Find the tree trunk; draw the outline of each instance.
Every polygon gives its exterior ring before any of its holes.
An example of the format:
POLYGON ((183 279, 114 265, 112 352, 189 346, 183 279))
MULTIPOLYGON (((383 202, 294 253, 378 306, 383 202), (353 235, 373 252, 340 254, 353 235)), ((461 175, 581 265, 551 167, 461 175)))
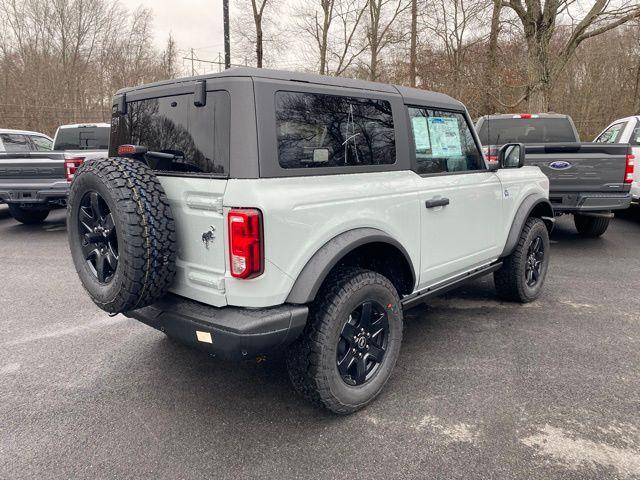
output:
POLYGON ((550 94, 552 86, 552 82, 549 64, 549 42, 550 38, 544 33, 539 30, 531 36, 527 38, 528 48, 527 66, 528 84, 528 107, 530 112, 539 113, 549 112, 550 108, 550 94))
POLYGON ((261 23, 256 23, 256 60, 257 68, 263 68, 263 35, 262 28, 261 23))
MULTIPOLYGON (((498 42, 500 30, 500 17, 502 5, 502 0, 493 0, 493 7, 490 33, 488 49, 487 68, 485 74, 485 86, 489 89, 494 85, 497 75, 497 66, 498 42)), ((484 114, 492 114, 498 112, 497 103, 491 93, 493 90, 488 90, 485 94, 484 114)))
POLYGON ((320 43, 320 74, 325 76, 328 72, 327 57, 329 31, 333 17, 333 8, 334 0, 323 0, 321 4, 323 12, 323 19, 320 43))
POLYGON ((639 57, 635 75, 634 96, 634 100, 633 109, 634 113, 640 113, 640 57, 639 57))
POLYGON ((257 4, 257 0, 252 0, 252 4, 254 21, 256 33, 256 64, 257 68, 263 68, 263 39, 262 18, 262 14, 263 10, 266 0, 261 3, 259 8, 257 4))
POLYGON ((412 0, 411 9, 411 27, 410 50, 409 80, 411 88, 416 86, 416 80, 417 75, 416 71, 417 55, 417 17, 418 11, 417 4, 417 0, 412 0))

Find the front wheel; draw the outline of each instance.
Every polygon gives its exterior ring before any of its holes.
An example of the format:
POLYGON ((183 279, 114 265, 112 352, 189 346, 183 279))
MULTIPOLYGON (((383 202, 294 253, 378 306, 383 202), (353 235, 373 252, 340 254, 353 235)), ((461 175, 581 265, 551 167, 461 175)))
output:
POLYGON ((21 207, 15 204, 8 204, 9 214, 16 220, 27 225, 33 225, 42 223, 48 216, 50 212, 50 209, 45 207, 21 207))
POLYGON ((595 238, 604 234, 608 228, 610 222, 610 218, 604 217, 587 216, 578 214, 574 214, 574 221, 576 228, 581 235, 585 237, 595 238))
POLYGON ((548 231, 543 221, 538 218, 529 218, 525 224, 515 249, 503 262, 501 268, 494 273, 494 283, 499 297, 506 300, 528 303, 539 297, 542 289, 548 268, 550 247, 548 231))
POLYGON ((356 411, 368 404, 379 394, 389 378, 399 355, 403 325, 403 316, 397 291, 387 278, 375 272, 358 268, 348 268, 338 272, 329 278, 310 310, 309 322, 302 336, 290 347, 287 357, 287 365, 291 380, 296 390, 309 400, 325 407, 335 413, 348 414, 356 411))

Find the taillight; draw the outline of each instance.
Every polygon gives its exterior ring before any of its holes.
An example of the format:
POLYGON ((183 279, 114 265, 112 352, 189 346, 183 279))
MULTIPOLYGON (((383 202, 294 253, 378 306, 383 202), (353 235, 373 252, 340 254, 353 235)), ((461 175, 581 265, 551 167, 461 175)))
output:
POLYGON ((133 145, 120 145, 117 150, 119 156, 122 156, 131 155, 135 153, 135 146, 133 145))
POLYGON ((228 219, 229 249, 231 275, 236 278, 245 279, 254 277, 263 273, 264 266, 262 236, 262 216, 260 211, 256 209, 243 208, 229 210, 228 219))
POLYGON ((65 174, 67 182, 72 182, 74 178, 78 168, 84 163, 84 157, 69 157, 64 159, 64 166, 65 174))
POLYGON ((498 156, 496 155, 488 155, 487 158, 488 161, 491 162, 497 162, 498 160, 498 156))
POLYGON ((625 172, 624 183, 628 184, 633 182, 634 166, 634 162, 635 156, 632 154, 627 154, 626 159, 626 165, 625 172))
POLYGON ((147 153, 147 148, 139 145, 134 145, 127 144, 123 145, 120 145, 117 150, 118 156, 123 157, 130 157, 138 155, 142 155, 147 153))

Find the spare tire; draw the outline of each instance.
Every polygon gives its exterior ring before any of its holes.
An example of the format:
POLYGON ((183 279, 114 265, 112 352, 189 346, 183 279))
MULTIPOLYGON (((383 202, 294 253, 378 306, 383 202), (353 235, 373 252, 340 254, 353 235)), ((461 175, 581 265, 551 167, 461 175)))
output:
POLYGON ((67 210, 68 239, 74 264, 83 286, 96 305, 108 312, 114 314, 148 306, 165 295, 175 276, 176 244, 175 225, 170 205, 161 184, 150 168, 140 161, 126 158, 109 158, 89 161, 79 168, 71 185, 67 210))

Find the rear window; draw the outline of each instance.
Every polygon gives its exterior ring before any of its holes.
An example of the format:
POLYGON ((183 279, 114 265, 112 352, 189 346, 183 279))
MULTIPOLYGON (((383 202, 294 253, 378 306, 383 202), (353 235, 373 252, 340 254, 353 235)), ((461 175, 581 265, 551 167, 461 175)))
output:
POLYGON ((31 148, 28 140, 26 136, 21 134, 0 134, 0 151, 9 152, 28 152, 31 148))
POLYGON ((303 168, 365 166, 395 163, 395 136, 391 105, 388 101, 372 99, 306 93, 286 92, 276 92, 276 115, 279 165, 286 169, 303 168))
POLYGON ((112 119, 110 156, 116 156, 118 146, 128 144, 144 146, 150 151, 170 153, 176 156, 168 172, 179 173, 228 176, 229 172, 230 100, 227 91, 207 92, 206 106, 195 107, 193 94, 189 94, 128 102, 125 116, 114 112, 112 119))
POLYGON ((634 129, 632 132, 630 140, 630 144, 635 145, 640 145, 640 121, 637 121, 634 129))
POLYGON ((104 150, 108 149, 109 141, 109 127, 71 127, 69 128, 60 128, 57 132, 54 142, 53 150, 104 150))
POLYGON ((627 124, 626 122, 621 122, 613 125, 608 128, 603 132, 595 139, 594 143, 611 143, 609 144, 617 143, 621 136, 627 124))
POLYGON ((533 118, 529 119, 511 118, 499 118, 495 119, 485 119, 480 128, 478 134, 483 145, 502 145, 508 143, 534 144, 539 143, 576 142, 578 140, 569 120, 565 118, 533 118))
POLYGON ((48 151, 52 150, 52 141, 48 138, 41 136, 34 135, 30 137, 36 151, 48 151))

